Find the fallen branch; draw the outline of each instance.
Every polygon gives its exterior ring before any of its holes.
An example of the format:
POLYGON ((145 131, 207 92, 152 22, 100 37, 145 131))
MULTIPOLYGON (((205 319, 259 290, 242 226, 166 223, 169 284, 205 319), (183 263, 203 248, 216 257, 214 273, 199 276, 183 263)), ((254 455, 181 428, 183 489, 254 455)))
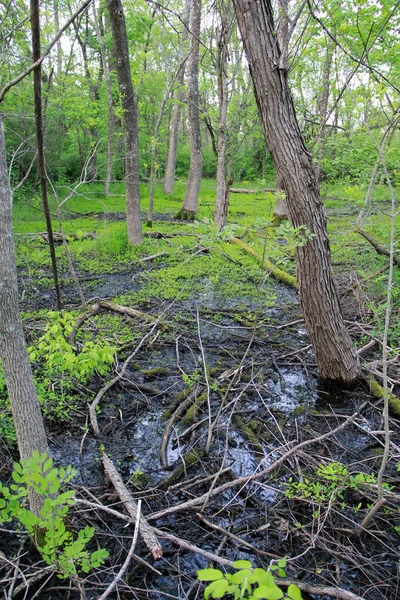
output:
POLYGON ((97 302, 91 308, 91 309, 87 311, 78 317, 75 324, 70 333, 68 340, 68 344, 75 345, 75 337, 78 330, 87 319, 95 315, 99 312, 100 306, 97 302))
MULTIPOLYGON (((341 430, 354 421, 366 404, 364 403, 359 410, 349 417, 339 426, 316 438, 309 440, 305 440, 284 453, 280 458, 264 469, 251 475, 241 477, 221 485, 202 495, 193 499, 176 505, 155 513, 151 513, 147 518, 150 520, 154 520, 176 512, 193 508, 203 504, 205 500, 233 487, 239 486, 243 486, 251 482, 262 478, 269 474, 280 466, 290 457, 306 446, 318 443, 334 435, 341 430)), ((276 448, 271 451, 271 454, 282 451, 284 448, 276 448)))
POLYGON ((281 282, 293 288, 297 288, 297 281, 295 277, 289 274, 284 271, 273 265, 273 263, 266 258, 261 257, 253 248, 238 238, 234 237, 229 241, 237 245, 238 245, 248 253, 255 257, 257 261, 261 263, 262 267, 269 271, 272 277, 281 282))
MULTIPOLYGON (((370 393, 375 397, 380 399, 384 399, 384 388, 380 385, 372 374, 369 374, 366 378, 370 393)), ((395 416, 400 416, 400 399, 396 396, 388 391, 387 390, 387 395, 389 403, 390 409, 395 416)))
MULTIPOLYGON (((363 600, 361 597, 341 588, 328 586, 320 586, 294 580, 282 579, 278 579, 276 583, 285 588, 293 584, 297 586, 300 590, 310 594, 333 597, 342 600, 363 600)), ((227 567, 233 567, 234 562, 207 551, 195 546, 184 540, 157 528, 153 528, 154 532, 161 538, 167 539, 189 551, 200 554, 210 560, 227 567)), ((76 504, 82 504, 92 508, 102 510, 122 520, 132 523, 131 518, 115 510, 101 504, 94 503, 79 499, 76 504)))
POLYGON ((127 556, 120 570, 114 579, 104 593, 100 596, 98 600, 105 600, 116 587, 118 583, 124 575, 128 567, 134 552, 137 541, 139 528, 138 524, 140 517, 141 503, 140 499, 137 506, 136 523, 133 537, 131 546, 127 556))
POLYGON ((166 326, 158 321, 158 319, 148 314, 129 307, 117 304, 110 301, 100 300, 98 303, 99 307, 132 317, 144 321, 149 324, 157 323, 158 328, 164 331, 169 330, 166 326))
MULTIPOLYGON (((85 232, 81 234, 66 234, 65 237, 67 241, 72 241, 70 240, 79 241, 85 239, 96 239, 96 235, 95 232, 85 232)), ((63 243, 64 239, 62 234, 59 232, 53 231, 52 237, 54 243, 63 243)), ((33 234, 34 237, 38 237, 42 239, 47 243, 49 243, 49 237, 47 232, 38 232, 37 234, 33 234)))
POLYGON ((269 192, 274 193, 276 190, 273 188, 265 188, 258 190, 243 188, 230 188, 230 192, 232 193, 253 194, 258 194, 266 192, 269 192))
POLYGON ((167 452, 167 448, 169 439, 172 432, 173 427, 176 421, 190 405, 194 403, 199 395, 203 393, 204 389, 204 386, 201 386, 194 389, 185 400, 180 403, 174 412, 171 416, 165 428, 162 439, 160 447, 160 456, 161 464, 163 468, 168 468, 167 452))
MULTIPOLYGON (((115 467, 112 461, 107 455, 103 447, 101 450, 101 459, 105 473, 115 489, 124 504, 125 508, 135 523, 138 512, 138 507, 115 467)), ((96 414, 96 408, 106 393, 118 382, 122 379, 129 365, 133 358, 138 352, 144 343, 153 333, 158 324, 156 320, 152 328, 141 340, 136 348, 128 357, 125 361, 120 372, 98 392, 94 400, 89 406, 89 415, 92 428, 96 436, 100 438, 101 435, 96 414)), ((140 532, 145 543, 152 554, 155 560, 161 558, 162 554, 162 550, 155 533, 153 529, 147 522, 143 515, 140 515, 139 522, 139 526, 140 532)))
POLYGON ((145 257, 139 260, 141 261, 138 262, 144 262, 153 260, 162 256, 165 256, 170 254, 170 253, 165 251, 156 254, 145 257))
MULTIPOLYGON (((379 243, 367 232, 357 227, 356 232, 360 234, 363 238, 367 240, 376 251, 380 255, 382 255, 390 257, 390 251, 386 247, 379 243)), ((393 253, 393 262, 396 266, 400 267, 400 258, 397 254, 393 253)))

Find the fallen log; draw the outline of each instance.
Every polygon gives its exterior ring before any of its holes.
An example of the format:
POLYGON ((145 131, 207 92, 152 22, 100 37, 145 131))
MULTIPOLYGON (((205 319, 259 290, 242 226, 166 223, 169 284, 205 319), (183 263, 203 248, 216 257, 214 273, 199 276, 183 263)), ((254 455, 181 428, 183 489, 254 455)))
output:
POLYGON ((269 271, 272 277, 280 282, 290 286, 290 287, 297 288, 297 281, 295 277, 289 274, 275 266, 273 264, 270 260, 265 257, 260 256, 253 248, 238 238, 234 237, 229 241, 237 245, 238 245, 248 253, 255 257, 261 264, 265 269, 269 271))
POLYGON ((234 193, 253 194, 258 194, 266 192, 274 193, 276 190, 273 188, 267 188, 269 187, 258 190, 243 188, 230 188, 230 193, 234 193))

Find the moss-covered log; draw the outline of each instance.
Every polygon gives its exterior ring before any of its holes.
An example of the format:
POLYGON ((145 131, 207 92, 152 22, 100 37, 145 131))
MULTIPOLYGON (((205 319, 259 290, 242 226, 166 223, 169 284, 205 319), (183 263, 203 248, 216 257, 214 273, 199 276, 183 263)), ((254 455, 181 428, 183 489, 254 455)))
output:
POLYGON ((233 237, 230 241, 235 244, 238 245, 249 254, 255 257, 258 262, 260 262, 263 267, 270 272, 271 276, 282 283, 294 288, 297 288, 297 282, 295 277, 278 268, 270 261, 265 257, 260 256, 252 247, 244 242, 240 238, 233 237))
MULTIPOLYGON (((375 398, 384 399, 384 388, 380 385, 372 374, 369 374, 366 379, 371 393, 375 398)), ((388 398, 390 411, 396 416, 400 417, 400 399, 388 391, 388 398)))

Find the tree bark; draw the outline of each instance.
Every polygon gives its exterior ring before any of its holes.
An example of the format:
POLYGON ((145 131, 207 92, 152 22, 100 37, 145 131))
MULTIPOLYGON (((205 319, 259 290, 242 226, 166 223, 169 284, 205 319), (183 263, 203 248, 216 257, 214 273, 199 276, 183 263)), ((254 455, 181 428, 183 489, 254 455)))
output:
POLYGON ((191 6, 190 23, 190 31, 191 35, 188 80, 189 129, 190 141, 190 149, 191 153, 189 175, 183 207, 180 212, 182 217, 193 217, 198 211, 198 201, 202 171, 202 150, 199 111, 198 77, 199 63, 199 42, 201 23, 201 0, 192 0, 191 6))
POLYGON ((105 43, 100 28, 96 5, 97 4, 93 3, 93 17, 95 30, 100 46, 101 58, 107 90, 108 110, 108 128, 107 149, 106 170, 104 188, 104 193, 107 198, 110 192, 110 186, 112 169, 113 147, 114 115, 113 108, 112 85, 107 57, 105 43))
MULTIPOLYGON (((38 166, 40 181, 43 207, 49 239, 49 243, 57 305, 58 310, 62 308, 58 277, 56 258, 52 232, 52 227, 47 190, 47 182, 44 149, 44 141, 42 111, 41 86, 41 62, 34 70, 34 98, 35 114, 38 161, 38 166)), ((40 57, 40 33, 39 10, 39 0, 31 0, 31 10, 32 52, 33 63, 36 63, 40 57)))
POLYGON ((128 240, 131 245, 141 245, 143 238, 140 211, 139 176, 138 151, 138 119, 136 102, 132 83, 129 59, 129 52, 125 20, 121 0, 108 0, 108 9, 114 44, 119 88, 124 114, 125 164, 126 170, 125 176, 126 182, 126 203, 128 240))
MULTIPOLYGON (((0 359, 5 374, 6 384, 11 406, 20 455, 23 460, 31 457, 34 450, 41 452, 47 452, 47 441, 40 407, 35 388, 19 311, 18 296, 17 274, 12 225, 12 203, 6 164, 6 152, 2 120, 0 114, 0 359)), ((39 514, 42 504, 42 498, 35 495, 30 498, 31 509, 35 514, 39 514)))
POLYGON ((185 0, 185 3, 182 18, 182 24, 181 45, 179 53, 179 64, 181 65, 177 80, 178 89, 177 96, 177 101, 174 105, 169 134, 169 142, 166 161, 163 190, 165 194, 172 194, 174 189, 175 174, 179 132, 179 126, 181 115, 181 109, 185 99, 185 93, 183 89, 185 73, 185 61, 186 43, 188 36, 188 26, 191 0, 185 0))
POLYGON ((226 185, 226 146, 228 95, 228 84, 226 70, 228 55, 228 45, 232 30, 232 20, 228 6, 224 2, 220 7, 220 12, 221 22, 219 31, 217 33, 217 60, 216 62, 218 85, 219 113, 217 163, 215 223, 220 231, 224 228, 226 221, 228 209, 230 188, 232 181, 230 179, 230 185, 226 185))
POLYGON ((239 26, 248 60, 265 137, 276 167, 280 174, 286 191, 290 218, 294 227, 305 227, 314 237, 303 246, 297 248, 297 276, 301 305, 321 377, 344 382, 353 382, 359 374, 358 360, 342 317, 331 268, 329 242, 326 230, 326 218, 310 154, 302 139, 288 85, 287 70, 280 67, 281 59, 270 0, 233 0, 239 26))

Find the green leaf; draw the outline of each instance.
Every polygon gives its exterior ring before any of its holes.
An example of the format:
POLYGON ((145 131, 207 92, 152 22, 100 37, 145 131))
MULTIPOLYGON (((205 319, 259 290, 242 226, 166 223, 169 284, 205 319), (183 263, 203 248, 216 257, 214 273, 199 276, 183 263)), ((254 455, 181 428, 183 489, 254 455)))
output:
POLYGON ((250 561, 246 560, 238 560, 233 563, 233 567, 236 569, 250 569, 252 568, 252 564, 250 561))
POLYGON ((232 575, 231 581, 232 583, 241 584, 247 579, 250 583, 254 583, 257 579, 253 572, 251 570, 247 569, 243 569, 243 570, 238 571, 232 575))
POLYGON ((215 580, 206 587, 204 591, 204 596, 206 600, 212 595, 214 597, 223 597, 221 596, 214 596, 214 592, 218 590, 218 587, 223 580, 215 580))
POLYGON ((287 595, 292 599, 290 600, 302 600, 302 595, 300 589, 294 584, 290 584, 287 591, 287 595))
POLYGON ((254 590, 254 597, 258 599, 276 600, 280 600, 284 595, 281 589, 274 584, 271 586, 263 585, 254 590))
POLYGON ((197 571, 197 576, 199 581, 215 581, 220 579, 223 578, 223 574, 220 570, 209 568, 210 569, 205 569, 197 571))

